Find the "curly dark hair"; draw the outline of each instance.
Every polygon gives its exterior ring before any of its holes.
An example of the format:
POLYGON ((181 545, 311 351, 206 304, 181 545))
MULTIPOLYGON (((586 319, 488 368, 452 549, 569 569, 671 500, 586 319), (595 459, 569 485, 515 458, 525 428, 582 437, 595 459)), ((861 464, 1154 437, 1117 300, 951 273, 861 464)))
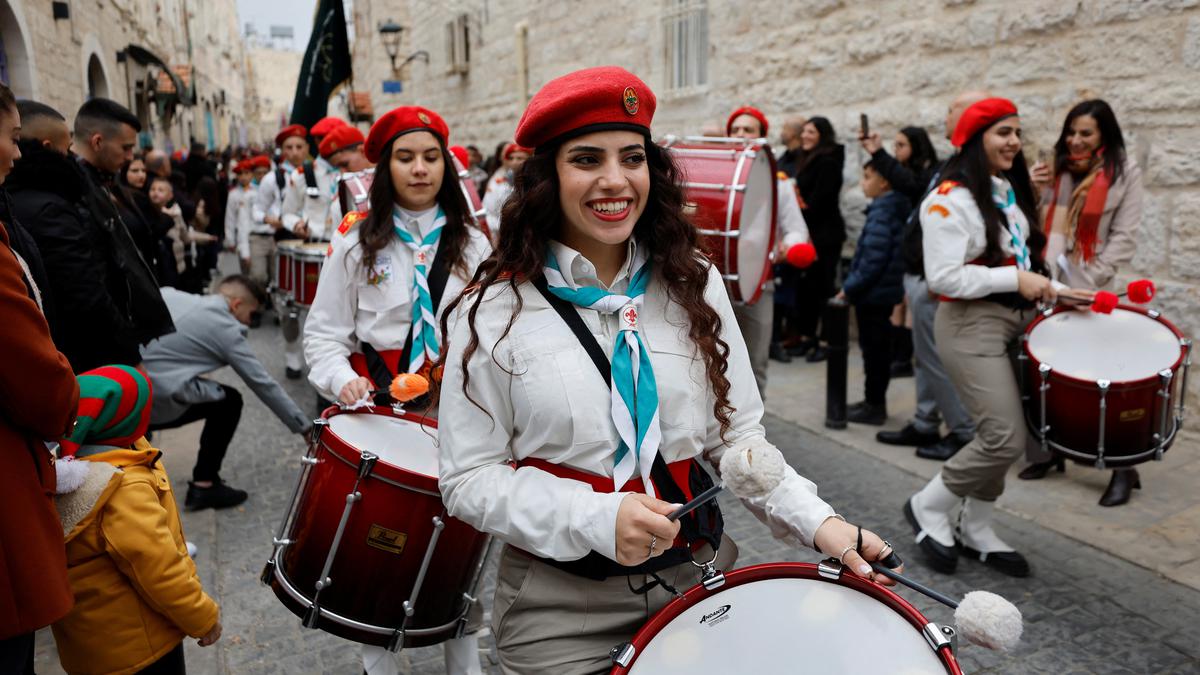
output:
MULTIPOLYGON (((701 251, 698 231, 683 213, 684 198, 681 173, 667 151, 646 139, 645 148, 650 181, 647 204, 632 233, 645 251, 653 272, 667 288, 668 298, 688 313, 688 334, 703 356, 708 382, 715 395, 713 414, 720 424, 722 437, 728 431, 734 409, 729 402, 728 345, 720 336, 723 321, 704 298, 710 264, 701 251)), ((560 237, 564 219, 561 210, 555 148, 540 150, 526 161, 515 178, 513 194, 503 207, 497 246, 490 257, 480 264, 468 289, 448 306, 441 319, 441 335, 447 336, 448 319, 463 301, 469 304, 467 317, 471 335, 460 362, 464 372, 463 389, 468 399, 483 409, 469 394, 470 374, 466 366, 480 344, 475 324, 478 309, 489 288, 496 284, 507 284, 517 300, 500 339, 506 338, 524 304, 517 289, 522 282, 543 276, 548 240, 560 237)), ((449 350, 444 344, 439 365, 443 365, 449 350)), ((440 394, 434 386, 433 400, 440 394)), ((503 368, 493 352, 492 359, 503 368)))
MULTIPOLYGON (((443 140, 435 134, 441 151, 441 160, 445 168, 437 195, 437 203, 443 209, 446 219, 438 244, 438 256, 445 256, 451 268, 465 278, 470 274, 464 252, 470 237, 468 227, 474 226, 474 220, 461 188, 448 150, 443 140)), ((369 190, 369 203, 373 206, 360 226, 359 243, 363 252, 363 265, 369 270, 374 266, 377 253, 387 245, 394 233, 392 205, 396 203, 396 192, 391 178, 390 165, 394 139, 383 148, 380 161, 375 166, 375 177, 369 190), (388 208, 377 208, 385 204, 388 208)))

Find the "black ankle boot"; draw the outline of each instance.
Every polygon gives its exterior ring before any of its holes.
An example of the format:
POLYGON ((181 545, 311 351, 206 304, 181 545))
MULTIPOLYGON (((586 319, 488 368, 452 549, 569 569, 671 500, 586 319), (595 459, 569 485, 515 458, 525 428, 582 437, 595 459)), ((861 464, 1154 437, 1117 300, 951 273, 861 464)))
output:
POLYGON ((1136 469, 1128 468, 1114 470, 1109 485, 1099 501, 1099 505, 1109 507, 1124 504, 1129 501, 1133 489, 1141 489, 1140 477, 1136 469))
POLYGON ((1029 465, 1018 474, 1018 478, 1024 480, 1038 480, 1044 478, 1049 471, 1053 468, 1060 473, 1065 472, 1065 460, 1061 457, 1044 462, 1040 462, 1029 465))

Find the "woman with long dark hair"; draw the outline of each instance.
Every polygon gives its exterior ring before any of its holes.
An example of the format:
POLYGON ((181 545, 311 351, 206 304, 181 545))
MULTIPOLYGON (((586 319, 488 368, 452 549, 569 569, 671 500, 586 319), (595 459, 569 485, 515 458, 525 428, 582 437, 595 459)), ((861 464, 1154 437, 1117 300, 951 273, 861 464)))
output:
POLYGON ((828 299, 833 296, 836 276, 842 248, 847 236, 845 223, 840 210, 840 195, 843 182, 844 146, 838 143, 835 131, 827 118, 815 115, 805 123, 801 132, 801 146, 804 154, 797 166, 796 184, 800 193, 802 214, 817 252, 816 261, 806 269, 798 287, 796 307, 789 319, 788 331, 792 337, 787 341, 789 354, 796 356, 807 354, 809 363, 825 360, 826 351, 817 341, 818 322, 828 299))
POLYGON ((812 484, 791 470, 764 437, 761 400, 719 271, 700 253, 698 233, 686 218, 678 168, 649 137, 656 99, 643 81, 619 67, 582 69, 546 83, 531 101, 517 129, 516 142, 536 150, 517 176, 514 193, 504 208, 497 247, 467 291, 443 317, 447 337, 440 394, 441 427, 440 486, 449 513, 504 541, 492 617, 503 673, 607 673, 610 647, 628 638, 679 589, 699 579, 691 559, 728 568, 737 550, 723 533, 714 501, 674 522, 665 515, 712 482, 696 460, 777 460, 782 480, 746 503, 781 535, 841 558, 857 575, 872 576, 867 562, 891 551, 878 536, 862 530, 861 558, 856 550, 858 529, 836 517, 812 484))
MULTIPOLYGON (((1136 252, 1138 231, 1141 225, 1143 192, 1140 167, 1127 155, 1123 135, 1112 108, 1102 99, 1080 102, 1068 112, 1055 147, 1054 178, 1043 192, 1042 213, 1048 240, 1045 257, 1055 278, 1069 285, 1099 290, 1110 288, 1119 268, 1130 263, 1136 252)), ((1127 503, 1133 489, 1142 487, 1136 469, 1115 469, 1108 487, 1099 502, 1103 507, 1127 503)), ((1064 472, 1065 461, 1044 456, 1039 448, 1032 446, 1028 454, 1034 463, 1019 474, 1022 479, 1041 479, 1052 467, 1064 472)))
POLYGON ((1041 231, 1027 166, 1021 150, 1020 120, 1016 106, 1006 99, 992 98, 977 102, 964 111, 950 140, 961 151, 949 160, 942 174, 947 179, 920 204, 925 272, 930 291, 942 296, 934 324, 939 355, 960 397, 977 424, 977 436, 944 464, 942 471, 904 505, 923 554, 933 568, 949 574, 956 569, 959 551, 1011 576, 1027 576, 1031 570, 1025 558, 997 536, 991 523, 996 500, 1003 492, 1006 471, 1025 449, 1026 429, 1019 388, 1009 357, 1009 347, 1033 318, 1035 302, 1054 302, 1058 294, 1089 301, 1092 293, 1070 289, 1050 279, 1042 254, 1046 238, 1041 231), (956 535, 953 517, 961 508, 956 535))
MULTIPOLYGON (((369 190, 369 210, 346 214, 333 236, 305 328, 304 341, 305 357, 310 366, 309 380, 323 398, 350 404, 369 398, 371 390, 387 390, 390 378, 400 373, 418 373, 431 380, 430 372, 441 352, 441 337, 434 319, 461 292, 491 248, 485 235, 477 229, 453 170, 448 148, 449 127, 435 111, 415 106, 404 106, 388 112, 373 125, 364 144, 365 156, 375 164, 375 178, 369 190)), ((451 674, 480 672, 475 633, 445 643, 447 670, 451 674)), ((382 648, 364 647, 364 664, 369 674, 394 672, 389 654, 382 648)))

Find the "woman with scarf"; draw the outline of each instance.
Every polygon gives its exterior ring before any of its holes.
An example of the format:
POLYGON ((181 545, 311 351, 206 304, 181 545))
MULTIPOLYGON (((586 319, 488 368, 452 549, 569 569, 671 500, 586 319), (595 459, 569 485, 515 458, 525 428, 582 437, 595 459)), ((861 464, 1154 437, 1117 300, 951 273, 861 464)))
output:
POLYGON ((941 472, 905 504, 904 511, 929 566, 944 573, 955 572, 960 552, 1010 576, 1023 577, 1031 572, 1026 558, 997 536, 992 524, 995 502, 1003 492, 1007 469, 1025 449, 1027 434, 1019 387, 1009 356, 1009 345, 1021 335, 1035 313, 1035 302, 1053 303, 1059 295, 1090 301, 1092 292, 1072 290, 1050 279, 1042 254, 1046 240, 1040 229, 1029 174, 1021 149, 1020 120, 1016 106, 1006 99, 989 97, 965 109, 950 139, 960 151, 949 160, 942 174, 946 179, 920 205, 925 273, 930 291, 942 296, 935 319, 936 344, 947 373, 976 424, 976 437, 946 462, 941 472))
MULTIPOLYGON (((476 228, 452 167, 448 146, 449 127, 435 111, 416 106, 402 106, 391 111, 374 123, 364 144, 365 155, 376 167, 369 195, 370 210, 346 214, 333 236, 306 324, 304 339, 305 357, 311 368, 308 380, 323 398, 350 404, 369 398, 374 390, 387 391, 392 378, 399 373, 414 373, 426 378, 440 353, 436 317, 463 289, 480 262, 491 252, 486 236, 476 228)), ((449 674, 480 673, 476 633, 444 643, 447 668, 449 674)), ((391 654, 381 647, 363 647, 364 665, 369 675, 388 675, 399 671, 391 654)))
MULTIPOLYGON (((1044 228, 1048 235, 1045 258, 1055 278, 1069 285, 1096 290, 1111 289, 1117 271, 1133 259, 1137 246, 1137 234, 1141 224, 1143 193, 1140 168, 1126 152, 1123 134, 1112 109, 1105 101, 1097 99, 1080 102, 1068 113, 1055 148, 1054 176, 1043 192, 1042 209, 1044 228)), ((1109 485, 1098 503, 1104 507, 1127 503, 1133 489, 1142 487, 1136 468, 1114 469, 1109 485)), ((1039 447, 1031 446, 1028 456, 1034 462, 1018 475, 1022 480, 1042 479, 1051 468, 1064 472, 1064 459, 1043 456, 1039 447)))
POLYGON ((669 589, 685 589, 699 580, 693 560, 729 570, 737 549, 722 533, 719 509, 713 501, 674 522, 665 516, 712 483, 698 459, 723 468, 747 467, 751 457, 779 468, 757 496, 740 496, 776 535, 840 558, 856 575, 873 577, 868 563, 892 552, 878 536, 842 521, 764 437, 762 402, 720 273, 699 250, 699 234, 686 218, 678 168, 649 135, 656 99, 644 82, 619 67, 579 70, 546 83, 530 102, 517 128, 516 142, 535 151, 517 175, 513 194, 504 207, 498 248, 480 267, 470 288, 442 317, 447 337, 440 405, 442 417, 455 422, 440 426, 440 488, 449 513, 503 541, 493 611, 493 627, 503 672, 572 675, 610 671, 609 650, 632 635, 673 597, 669 589))

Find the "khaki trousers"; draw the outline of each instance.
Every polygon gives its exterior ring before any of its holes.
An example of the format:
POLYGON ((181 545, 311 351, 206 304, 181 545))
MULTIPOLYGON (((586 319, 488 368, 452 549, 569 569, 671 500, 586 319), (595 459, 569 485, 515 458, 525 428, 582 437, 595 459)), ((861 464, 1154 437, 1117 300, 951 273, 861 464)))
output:
MULTIPOLYGON (((532 675, 538 673, 561 675, 587 675, 609 672, 612 666, 609 655, 611 648, 629 640, 650 618, 674 597, 659 585, 643 595, 632 593, 630 587, 639 588, 652 579, 648 576, 617 577, 596 581, 573 575, 506 546, 502 549, 493 606, 493 627, 503 674, 508 675, 532 675)), ((682 592, 699 582, 699 570, 690 563, 662 570, 659 576, 682 592)), ((737 558, 737 547, 731 539, 723 537, 717 562, 717 569, 728 571, 737 558)), ((712 549, 706 546, 695 553, 696 560, 703 562, 712 558, 712 549)))
POLYGON ((1018 383, 1009 351, 1011 343, 1020 336, 1034 315, 1034 310, 1014 310, 987 300, 940 302, 934 324, 936 344, 945 369, 976 426, 976 437, 945 463, 942 470, 942 478, 947 488, 956 495, 994 502, 1003 492, 1005 476, 1010 466, 1026 450, 1027 432, 1018 383))
POLYGON ((761 399, 765 402, 767 382, 767 375, 774 311, 774 285, 769 283, 763 291, 759 300, 753 306, 737 303, 733 305, 734 314, 748 351, 749 358, 761 399))

